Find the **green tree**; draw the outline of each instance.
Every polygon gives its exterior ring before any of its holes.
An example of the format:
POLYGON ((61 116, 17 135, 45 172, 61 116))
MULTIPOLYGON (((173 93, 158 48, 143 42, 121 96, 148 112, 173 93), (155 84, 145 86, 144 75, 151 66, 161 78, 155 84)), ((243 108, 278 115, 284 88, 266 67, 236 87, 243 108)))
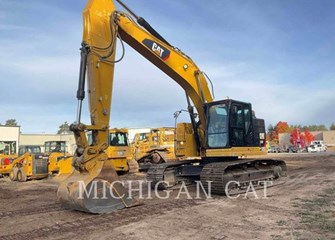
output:
POLYGON ((335 130, 335 123, 332 123, 330 127, 330 130, 335 130))
POLYGON ((322 124, 318 125, 312 125, 304 126, 304 128, 306 128, 310 131, 326 131, 328 130, 326 126, 322 124))
POLYGON ((18 124, 16 120, 17 119, 8 119, 7 121, 6 119, 5 126, 18 126, 18 124))
POLYGON ((303 126, 299 124, 300 125, 290 125, 290 130, 293 131, 295 129, 299 129, 300 131, 304 131, 302 130, 306 127, 303 127, 303 126))
POLYGON ((57 134, 66 134, 71 133, 70 128, 70 126, 67 121, 65 122, 59 126, 59 131, 58 129, 57 134))

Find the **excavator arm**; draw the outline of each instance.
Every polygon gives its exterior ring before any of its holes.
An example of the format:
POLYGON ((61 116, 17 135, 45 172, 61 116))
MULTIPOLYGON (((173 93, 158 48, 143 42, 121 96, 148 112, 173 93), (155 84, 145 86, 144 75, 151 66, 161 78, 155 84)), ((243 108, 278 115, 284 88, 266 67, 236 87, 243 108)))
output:
POLYGON ((84 25, 83 38, 81 50, 81 56, 79 80, 77 93, 78 105, 77 121, 71 125, 71 129, 76 135, 77 153, 82 159, 78 160, 78 158, 74 161, 76 170, 87 171, 91 168, 91 159, 95 159, 97 155, 105 159, 104 151, 108 146, 107 139, 108 139, 111 105, 115 55, 115 49, 116 35, 113 35, 114 31, 111 31, 109 22, 111 13, 103 9, 115 9, 114 4, 110 1, 89 1, 86 6, 83 12, 83 21, 84 25), (91 120, 91 125, 85 125, 81 123, 82 102, 85 98, 86 72, 88 81, 87 85, 88 91, 89 108, 91 120), (93 144, 88 146, 87 138, 84 131, 92 131, 93 144))
POLYGON ((67 208, 93 213, 105 213, 132 206, 136 203, 127 193, 121 182, 119 180, 116 172, 108 158, 105 152, 108 146, 108 140, 113 81, 115 58, 115 47, 116 42, 117 26, 110 23, 111 15, 115 9, 113 2, 108 0, 89 0, 83 12, 83 38, 81 50, 81 57, 79 79, 77 95, 78 105, 77 121, 69 127, 74 132, 77 148, 72 160, 72 164, 76 171, 59 186, 57 194, 60 202, 67 208), (85 97, 86 73, 87 75, 87 87, 91 125, 86 125, 81 122, 82 103, 85 97), (89 145, 86 136, 87 131, 92 131, 92 144, 89 145))

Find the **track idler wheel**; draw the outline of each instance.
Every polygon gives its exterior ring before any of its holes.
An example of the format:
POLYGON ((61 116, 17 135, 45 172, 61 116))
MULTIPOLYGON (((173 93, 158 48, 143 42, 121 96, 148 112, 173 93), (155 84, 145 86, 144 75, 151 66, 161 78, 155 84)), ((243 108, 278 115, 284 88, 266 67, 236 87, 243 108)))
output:
POLYGON ((65 208, 73 210, 77 210, 92 213, 108 213, 128 207, 137 205, 137 201, 129 197, 129 196, 125 188, 119 180, 116 172, 112 166, 106 161, 97 161, 95 166, 88 172, 82 173, 75 171, 63 182, 59 186, 57 194, 58 199, 65 208))

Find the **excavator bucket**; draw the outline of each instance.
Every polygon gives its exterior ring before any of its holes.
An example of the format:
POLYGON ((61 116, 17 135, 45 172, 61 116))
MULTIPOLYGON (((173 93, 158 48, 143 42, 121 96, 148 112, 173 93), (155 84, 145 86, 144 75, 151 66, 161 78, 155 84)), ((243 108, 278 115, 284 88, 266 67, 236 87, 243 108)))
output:
POLYGON ((121 181, 119 181, 116 171, 106 162, 101 162, 96 164, 93 171, 86 173, 82 173, 75 171, 59 186, 57 194, 58 199, 64 207, 71 210, 75 210, 98 214, 101 213, 109 213, 121 209, 137 205, 137 201, 131 198, 127 192, 121 181))

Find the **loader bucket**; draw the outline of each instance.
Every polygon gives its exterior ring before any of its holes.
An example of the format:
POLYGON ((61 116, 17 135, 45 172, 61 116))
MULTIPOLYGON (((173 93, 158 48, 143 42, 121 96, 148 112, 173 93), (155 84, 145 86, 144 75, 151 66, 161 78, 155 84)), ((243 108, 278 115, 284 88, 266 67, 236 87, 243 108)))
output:
POLYGON ((129 197, 128 193, 122 183, 118 179, 116 171, 105 163, 99 162, 95 167, 96 171, 92 171, 89 173, 80 173, 75 171, 59 186, 57 194, 58 199, 65 208, 72 210, 77 210, 95 214, 104 213, 108 213, 131 206, 137 205, 137 201, 129 197), (103 167, 98 165, 103 164, 103 167))

